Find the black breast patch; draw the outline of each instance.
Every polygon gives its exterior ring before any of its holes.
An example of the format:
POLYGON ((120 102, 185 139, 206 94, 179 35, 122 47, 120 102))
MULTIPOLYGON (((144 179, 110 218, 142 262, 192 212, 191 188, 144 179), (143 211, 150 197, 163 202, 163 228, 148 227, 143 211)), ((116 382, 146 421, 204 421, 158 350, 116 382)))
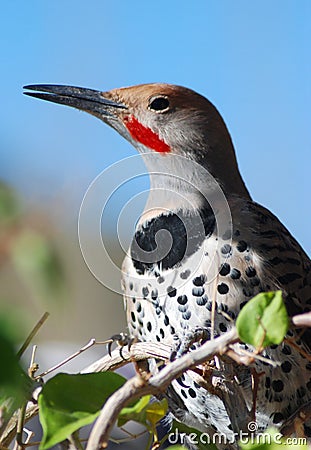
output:
POLYGON ((181 264, 181 262, 197 251, 204 239, 212 234, 215 228, 215 216, 209 205, 203 209, 197 212, 185 213, 181 211, 159 216, 151 220, 137 230, 133 238, 131 246, 131 255, 134 266, 138 274, 142 274, 148 271, 160 268, 164 270, 172 268, 181 264))

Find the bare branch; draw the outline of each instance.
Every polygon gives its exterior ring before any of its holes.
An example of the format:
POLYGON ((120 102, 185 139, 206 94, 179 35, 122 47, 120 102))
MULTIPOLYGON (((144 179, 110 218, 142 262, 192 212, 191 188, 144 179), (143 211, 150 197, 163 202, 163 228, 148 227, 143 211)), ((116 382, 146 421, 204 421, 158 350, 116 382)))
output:
POLYGON ((111 357, 106 355, 81 371, 80 373, 88 373, 104 371, 113 371, 131 362, 136 362, 152 358, 163 360, 169 360, 172 351, 171 346, 163 343, 142 342, 132 343, 129 351, 128 346, 122 347, 122 355, 119 348, 112 352, 111 357))
MULTIPOLYGON (((198 349, 181 357, 177 360, 169 364, 158 373, 147 380, 138 375, 131 379, 120 389, 109 398, 92 430, 86 450, 96 450, 101 447, 106 448, 111 430, 122 408, 131 400, 147 394, 157 395, 165 391, 171 382, 186 371, 212 359, 216 355, 221 355, 226 354, 232 358, 237 362, 244 363, 243 357, 234 352, 233 344, 239 340, 236 328, 234 327, 228 332, 216 339, 207 342, 198 349)), ((229 416, 231 419, 236 416, 234 408, 236 408, 236 402, 232 402, 232 397, 242 399, 238 407, 244 412, 239 416, 247 419, 242 423, 234 421, 234 428, 243 429, 245 424, 251 420, 252 411, 249 411, 237 384, 222 380, 218 386, 229 416)), ((167 348, 164 349, 165 355, 162 354, 163 344, 157 344, 155 350, 150 348, 150 343, 136 343, 130 351, 124 352, 125 357, 138 362, 139 358, 136 352, 138 348, 141 353, 141 359, 145 359, 150 350, 154 358, 163 359, 167 359, 167 348)), ((88 368, 84 370, 84 372, 90 369, 101 370, 108 367, 113 368, 119 367, 125 363, 120 356, 109 363, 106 358, 104 358, 88 368)), ((311 326, 311 312, 291 318, 294 326, 311 326)))
POLYGON ((138 375, 128 381, 107 400, 91 432, 86 450, 97 450, 101 447, 107 447, 110 433, 113 426, 121 410, 129 401, 147 394, 157 395, 165 391, 171 382, 187 370, 195 367, 211 359, 217 354, 225 354, 228 345, 237 341, 238 337, 236 329, 232 329, 216 339, 207 342, 193 352, 188 353, 164 367, 161 371, 147 380, 138 375))
POLYGON ((311 312, 306 312, 308 313, 305 313, 292 317, 292 322, 295 327, 311 327, 311 312))
POLYGON ((78 356, 82 353, 90 348, 96 344, 95 338, 91 338, 89 342, 77 351, 71 355, 44 372, 39 375, 37 375, 36 379, 40 379, 42 378, 53 371, 54 371, 66 364, 70 361, 78 356))

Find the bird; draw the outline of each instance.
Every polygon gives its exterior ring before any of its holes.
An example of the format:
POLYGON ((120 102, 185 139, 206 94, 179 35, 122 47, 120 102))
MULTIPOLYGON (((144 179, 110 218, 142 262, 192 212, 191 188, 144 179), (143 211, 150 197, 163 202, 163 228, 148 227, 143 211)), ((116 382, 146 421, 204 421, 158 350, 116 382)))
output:
MULTIPOLYGON (((286 228, 273 213, 253 200, 240 173, 232 140, 226 124, 215 106, 204 96, 188 88, 164 83, 150 83, 104 91, 61 85, 28 85, 26 95, 69 106, 89 113, 100 119, 114 129, 134 146, 142 156, 150 176, 150 191, 145 208, 136 226, 131 244, 122 266, 122 282, 129 335, 139 341, 167 343, 172 346, 176 358, 199 347, 203 342, 194 338, 198 330, 206 340, 215 338, 232 328, 241 309, 258 293, 281 290, 289 316, 311 311, 311 264, 308 256, 286 228)), ((281 428, 292 415, 311 400, 311 364, 306 357, 311 345, 310 332, 290 329, 285 340, 279 345, 273 345, 265 349, 263 354, 266 359, 276 361, 276 366, 255 358, 253 366, 259 375, 256 399, 256 420, 260 431, 272 426, 281 428)), ((184 424, 210 434, 221 433, 229 439, 234 438, 234 432, 223 399, 200 383, 194 372, 188 371, 172 382, 165 394, 171 415, 184 424)), ((250 367, 235 365, 226 361, 222 367, 224 371, 229 367, 242 389, 243 396, 250 409, 253 405, 252 372, 250 367)), ((150 361, 150 370, 153 374, 162 369, 160 365, 150 361)), ((222 373, 218 361, 211 369, 222 373)), ((249 351, 249 346, 240 342, 239 347, 249 351)))

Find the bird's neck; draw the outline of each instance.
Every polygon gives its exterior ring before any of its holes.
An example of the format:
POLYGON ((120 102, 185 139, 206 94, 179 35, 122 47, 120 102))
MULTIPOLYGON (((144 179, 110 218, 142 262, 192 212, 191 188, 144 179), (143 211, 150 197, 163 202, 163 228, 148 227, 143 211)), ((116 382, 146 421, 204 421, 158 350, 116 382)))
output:
MULTIPOLYGON (((148 170, 150 178, 150 190, 148 199, 142 215, 137 226, 140 226, 158 216, 181 211, 185 214, 190 214, 205 208, 208 204, 215 210, 222 210, 230 195, 217 180, 204 166, 190 159, 174 154, 156 155, 153 153, 143 153, 143 158, 148 170)), ((250 198, 238 171, 239 182, 241 195, 250 198)), ((236 182, 229 173, 228 184, 228 189, 230 189, 230 184, 236 182)))
POLYGON ((143 158, 149 172, 150 184, 150 189, 148 199, 142 216, 140 220, 141 224, 153 218, 162 214, 167 215, 171 212, 183 211, 185 213, 201 209, 205 205, 204 197, 207 193, 207 186, 203 179, 205 172, 201 170, 199 165, 186 158, 172 154, 160 156, 149 153, 145 153, 143 158))

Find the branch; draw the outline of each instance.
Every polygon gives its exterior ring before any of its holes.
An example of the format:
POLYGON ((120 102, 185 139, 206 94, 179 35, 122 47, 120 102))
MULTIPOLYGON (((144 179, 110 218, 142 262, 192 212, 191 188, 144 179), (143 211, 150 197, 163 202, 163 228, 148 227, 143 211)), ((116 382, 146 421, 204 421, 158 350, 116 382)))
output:
POLYGON ((141 376, 139 374, 128 381, 107 400, 91 432, 86 450, 95 450, 107 447, 110 433, 115 422, 122 409, 129 401, 148 394, 157 395, 163 393, 168 387, 172 381, 182 375, 185 371, 195 367, 211 359, 217 354, 223 355, 228 350, 228 345, 238 341, 238 337, 236 327, 215 339, 207 342, 195 351, 186 354, 166 366, 158 373, 148 379, 141 376))
MULTIPOLYGON (((188 353, 166 366, 157 374, 147 379, 138 374, 127 382, 107 400, 91 432, 86 450, 95 450, 107 447, 110 433, 123 407, 130 401, 147 394, 158 395, 165 391, 173 380, 189 369, 194 368, 218 355, 227 354, 237 362, 246 363, 234 351, 232 344, 240 341, 235 327, 216 339, 207 342, 195 351, 188 353)), ((233 427, 233 431, 244 430, 246 424, 253 420, 252 411, 248 410, 241 388, 237 383, 232 382, 229 376, 229 380, 221 378, 216 379, 216 386, 219 390, 218 394, 222 398, 233 427), (236 414, 237 400, 238 404, 239 414, 236 414)), ((163 350, 163 344, 136 343, 130 351, 123 349, 123 355, 133 361, 145 360, 146 353, 152 353, 154 358, 167 360, 170 352, 166 345, 163 350), (137 354, 137 350, 142 353, 137 354)), ((104 358, 83 371, 93 370, 110 370, 125 364, 120 355, 109 362, 104 358)), ((311 327, 311 313, 306 313, 292 318, 293 327, 311 327)))
POLYGON ((88 373, 104 371, 113 371, 131 362, 137 362, 151 358, 159 359, 166 361, 170 358, 172 349, 170 345, 162 343, 142 342, 132 343, 129 351, 128 346, 122 347, 122 355, 120 352, 120 347, 112 352, 111 357, 107 355, 96 361, 84 369, 79 373, 88 373))
POLYGON ((311 327, 311 312, 307 312, 307 313, 300 314, 293 317, 292 318, 292 323, 294 326, 295 327, 311 327))

